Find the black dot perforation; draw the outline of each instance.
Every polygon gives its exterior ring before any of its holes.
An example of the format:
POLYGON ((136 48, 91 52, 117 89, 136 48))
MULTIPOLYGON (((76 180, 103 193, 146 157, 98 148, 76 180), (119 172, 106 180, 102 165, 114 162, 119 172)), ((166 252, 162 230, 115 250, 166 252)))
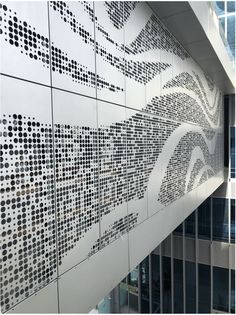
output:
POLYGON ((55 277, 56 259, 55 226, 53 172, 52 130, 50 126, 46 124, 42 125, 33 118, 24 116, 17 114, 3 116, 1 123, 1 227, 2 247, 1 268, 2 273, 1 290, 1 306, 5 311, 21 300, 25 298, 49 282, 55 277))

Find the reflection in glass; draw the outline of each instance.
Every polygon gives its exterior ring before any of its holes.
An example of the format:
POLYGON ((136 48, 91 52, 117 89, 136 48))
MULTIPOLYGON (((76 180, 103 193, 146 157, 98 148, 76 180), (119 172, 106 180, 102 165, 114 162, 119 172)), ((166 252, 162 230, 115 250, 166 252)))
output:
POLYGON ((152 262, 151 264, 152 268, 152 313, 160 313, 160 257, 159 255, 151 254, 151 258, 152 262))
POLYGON ((231 270, 231 313, 235 313, 235 270, 231 270))
POLYGON ((215 8, 217 15, 221 15, 225 13, 225 5, 224 1, 216 1, 215 4, 215 8))
POLYGON ((141 313, 149 313, 149 256, 148 256, 141 262, 140 266, 141 270, 141 313))
POLYGON ((185 223, 185 235, 186 237, 190 237, 194 238, 195 236, 195 210, 191 215, 186 218, 185 223))
POLYGON ((201 239, 210 239, 211 237, 211 215, 210 202, 210 198, 208 198, 199 206, 198 211, 198 238, 201 239))
POLYGON ((183 313, 184 309, 183 300, 183 260, 175 259, 174 260, 174 313, 183 313))
POLYGON ((196 265, 195 263, 186 261, 185 264, 185 269, 186 289, 186 313, 196 313, 196 265))
POLYGON ((228 199, 218 198, 214 198, 212 199, 213 205, 212 211, 213 219, 213 240, 219 241, 228 242, 229 233, 228 216, 228 199))
POLYGON ((162 285, 163 289, 163 313, 171 313, 172 309, 171 311, 171 259, 168 257, 163 256, 162 259, 162 277, 163 281, 162 285))
POLYGON ((138 271, 139 273, 138 265, 133 271, 132 270, 128 276, 128 281, 129 299, 129 312, 132 313, 137 313, 138 311, 138 271))
POLYGON ((128 286, 125 277, 119 285, 119 305, 120 313, 129 313, 128 295, 128 286))
MULTIPOLYGON (((235 54, 235 15, 231 15, 233 16, 227 16, 227 40, 231 49, 232 52, 234 56, 235 54)), ((234 167, 234 176, 235 174, 235 165, 234 167)), ((234 137, 235 139, 235 134, 234 137)), ((232 126, 231 128, 233 128, 232 126)))
POLYGON ((235 12, 235 1, 227 1, 227 12, 235 12))
POLYGON ((229 270, 224 268, 214 267, 213 268, 213 308, 220 311, 228 312, 229 291, 229 270))
POLYGON ((98 313, 104 314, 108 313, 112 313, 111 304, 111 298, 110 294, 108 295, 101 300, 98 305, 97 308, 98 313))
POLYGON ((231 238, 230 242, 233 243, 235 243, 235 199, 231 199, 231 219, 230 217, 231 224, 231 228, 230 226, 231 232, 231 238))
POLYGON ((211 309, 211 305, 210 301, 211 297, 211 284, 210 267, 209 265, 199 264, 198 265, 198 312, 201 313, 210 313, 211 309))

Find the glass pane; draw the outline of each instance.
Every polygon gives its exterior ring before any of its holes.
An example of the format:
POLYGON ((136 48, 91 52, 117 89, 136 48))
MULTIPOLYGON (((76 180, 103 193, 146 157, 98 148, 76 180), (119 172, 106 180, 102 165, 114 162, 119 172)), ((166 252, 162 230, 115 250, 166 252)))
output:
POLYGON ((231 238, 230 242, 233 243, 235 243, 235 199, 231 199, 231 228, 230 226, 231 230, 231 238))
POLYGON ((171 313, 171 259, 168 257, 163 256, 162 259, 162 274, 163 284, 162 282, 163 288, 163 313, 171 313))
POLYGON ((235 55, 234 49, 235 47, 235 17, 234 15, 232 16, 228 16, 227 19, 227 40, 231 49, 232 53, 235 55))
POLYGON ((233 1, 227 1, 227 12, 235 12, 235 2, 233 1))
POLYGON ((236 129, 235 127, 231 127, 230 130, 230 153, 231 169, 231 178, 236 178, 235 173, 236 170, 235 166, 236 152, 235 148, 235 144, 236 136, 235 138, 236 129))
POLYGON ((175 259, 174 260, 174 313, 183 313, 184 310, 183 305, 183 260, 175 259))
POLYGON ((216 1, 215 4, 215 8, 217 15, 221 15, 225 13, 225 7, 224 3, 225 5, 224 1, 216 1))
POLYGON ((185 221, 185 236, 189 237, 193 237, 194 239, 195 235, 195 210, 190 216, 189 215, 185 221))
POLYGON ((119 285, 119 289, 120 309, 120 313, 129 313, 128 298, 128 287, 126 283, 126 278, 122 280, 122 281, 119 285))
POLYGON ((219 241, 228 242, 229 233, 228 218, 228 199, 218 198, 212 198, 213 205, 212 209, 213 221, 213 240, 219 241))
POLYGON ((210 265, 198 264, 198 277, 199 281, 198 294, 199 299, 198 300, 198 309, 199 313, 210 313, 211 309, 210 301, 211 293, 211 284, 210 269, 210 265))
POLYGON ((173 233, 177 235, 182 235, 183 233, 183 224, 181 223, 174 231, 173 233))
POLYGON ((160 256, 158 255, 153 254, 151 255, 152 263, 152 313, 160 313, 160 256))
POLYGON ((225 17, 221 17, 223 18, 219 18, 220 23, 222 27, 224 33, 225 35, 225 17))
POLYGON ((231 313, 235 313, 235 270, 231 270, 231 313))
POLYGON ((142 261, 141 265, 141 313, 149 313, 149 256, 142 261))
POLYGON ((199 206, 198 211, 198 238, 201 239, 210 239, 211 237, 211 219, 210 202, 210 198, 208 198, 199 206))
POLYGON ((98 312, 99 313, 103 314, 107 313, 111 313, 112 312, 111 305, 111 299, 110 294, 108 295, 100 301, 97 308, 98 312))
POLYGON ((128 276, 128 281, 129 299, 129 311, 130 313, 134 313, 138 312, 138 271, 138 265, 133 271, 132 270, 128 276))
POLYGON ((229 270, 224 268, 214 267, 213 268, 213 308, 221 311, 228 312, 229 291, 229 270))
POLYGON ((195 263, 186 261, 185 264, 186 284, 186 313, 196 313, 196 265, 195 263))

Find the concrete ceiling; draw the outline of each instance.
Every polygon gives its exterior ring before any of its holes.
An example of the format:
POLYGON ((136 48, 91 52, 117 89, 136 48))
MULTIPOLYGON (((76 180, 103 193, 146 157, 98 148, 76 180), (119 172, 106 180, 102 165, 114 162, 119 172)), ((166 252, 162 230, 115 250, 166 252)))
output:
POLYGON ((176 38, 180 42, 193 58, 200 66, 214 81, 225 94, 235 93, 233 85, 216 53, 198 19, 190 6, 189 2, 181 1, 176 2, 170 1, 162 2, 164 1, 149 1, 148 4, 176 38))

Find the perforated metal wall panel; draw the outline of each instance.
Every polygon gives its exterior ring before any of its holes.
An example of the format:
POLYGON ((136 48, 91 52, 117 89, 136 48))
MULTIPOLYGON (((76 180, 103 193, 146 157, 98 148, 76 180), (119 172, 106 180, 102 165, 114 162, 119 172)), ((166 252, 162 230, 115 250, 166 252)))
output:
MULTIPOLYGON (((86 312, 117 284, 141 258, 147 255, 146 251, 154 248, 199 204, 223 181, 222 93, 207 75, 200 68, 157 17, 145 2, 12 2, 0 3, 1 87, 1 206, 2 252, 1 306, 3 313, 10 310, 20 303, 20 310, 28 309, 27 303, 32 300, 37 292, 54 281, 59 282, 58 301, 62 312, 86 312), (83 287, 87 280, 80 271, 80 266, 89 279, 92 268, 98 268, 82 293, 83 287), (76 296, 71 294, 69 280, 73 277, 71 288, 80 294, 80 298, 72 303, 76 296), (106 280, 99 290, 91 291, 106 275, 106 280)), ((40 310, 35 302, 35 313, 40 310)))

